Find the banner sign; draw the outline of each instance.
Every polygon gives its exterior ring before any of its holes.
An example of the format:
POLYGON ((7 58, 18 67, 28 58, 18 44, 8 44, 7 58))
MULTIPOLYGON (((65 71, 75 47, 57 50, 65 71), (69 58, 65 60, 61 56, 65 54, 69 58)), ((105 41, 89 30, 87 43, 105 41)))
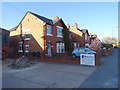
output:
POLYGON ((95 66, 95 55, 93 54, 80 54, 80 64, 83 65, 88 65, 95 66))

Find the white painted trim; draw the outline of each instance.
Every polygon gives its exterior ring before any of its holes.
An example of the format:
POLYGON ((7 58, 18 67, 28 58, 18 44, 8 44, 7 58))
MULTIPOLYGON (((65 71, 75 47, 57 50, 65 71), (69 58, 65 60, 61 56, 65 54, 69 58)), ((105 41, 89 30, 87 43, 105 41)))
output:
POLYGON ((25 52, 29 52, 27 49, 25 52))
POLYGON ((23 40, 30 40, 30 38, 26 38, 23 40))
POLYGON ((60 37, 63 38, 63 36, 56 35, 58 36, 56 37, 60 37))
POLYGON ((25 45, 25 47, 29 47, 29 45, 25 45))
POLYGON ((56 26, 58 27, 62 29, 64 28, 60 26, 56 26))
POLYGON ((23 52, 23 50, 19 50, 18 52, 23 52))
POLYGON ((22 44, 24 42, 19 42, 17 43, 22 44))
MULTIPOLYGON (((25 45, 25 49, 26 49, 26 47, 30 48, 28 47, 31 45, 25 45)), ((29 50, 25 50, 26 51, 24 52, 29 52, 29 50)))
POLYGON ((51 34, 45 34, 48 36, 54 36, 51 34))

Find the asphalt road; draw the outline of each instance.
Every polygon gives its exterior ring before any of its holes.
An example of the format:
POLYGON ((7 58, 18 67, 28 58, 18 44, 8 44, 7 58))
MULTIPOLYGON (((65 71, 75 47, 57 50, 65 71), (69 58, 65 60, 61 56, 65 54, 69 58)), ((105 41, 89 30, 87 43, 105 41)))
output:
POLYGON ((101 57, 101 66, 100 66, 92 73, 90 77, 86 80, 85 81, 81 86, 80 84, 80 88, 118 88, 118 49, 114 49, 112 53, 108 56, 105 56, 101 57))

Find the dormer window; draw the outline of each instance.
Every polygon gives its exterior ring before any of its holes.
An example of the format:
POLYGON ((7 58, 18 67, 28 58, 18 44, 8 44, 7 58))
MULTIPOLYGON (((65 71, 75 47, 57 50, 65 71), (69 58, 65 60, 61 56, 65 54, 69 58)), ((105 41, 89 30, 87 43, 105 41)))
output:
POLYGON ((46 32, 47 36, 52 36, 52 26, 51 25, 47 25, 46 31, 47 30, 46 32))

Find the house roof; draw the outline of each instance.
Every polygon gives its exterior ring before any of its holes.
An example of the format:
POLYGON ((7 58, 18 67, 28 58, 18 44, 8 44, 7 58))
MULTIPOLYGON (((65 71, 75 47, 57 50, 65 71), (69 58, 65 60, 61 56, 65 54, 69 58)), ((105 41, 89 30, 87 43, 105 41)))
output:
POLYGON ((60 21, 66 26, 62 19, 61 18, 57 20, 48 19, 48 18, 41 16, 32 12, 28 11, 21 21, 18 25, 10 29, 10 31, 15 31, 16 29, 20 24, 24 18, 27 14, 28 13, 30 13, 44 22, 50 25, 54 25, 58 23, 60 21))
POLYGON ((11 31, 9 31, 5 29, 0 27, 0 33, 5 32, 9 33, 11 31))
POLYGON ((53 24, 52 20, 45 17, 39 15, 32 12, 28 12, 32 14, 46 23, 52 25, 53 24))
POLYGON ((88 33, 89 36, 89 33, 87 29, 81 29, 80 31, 83 33, 88 33))
POLYGON ((14 26, 16 27, 11 28, 9 31, 15 31, 18 26, 14 26))

